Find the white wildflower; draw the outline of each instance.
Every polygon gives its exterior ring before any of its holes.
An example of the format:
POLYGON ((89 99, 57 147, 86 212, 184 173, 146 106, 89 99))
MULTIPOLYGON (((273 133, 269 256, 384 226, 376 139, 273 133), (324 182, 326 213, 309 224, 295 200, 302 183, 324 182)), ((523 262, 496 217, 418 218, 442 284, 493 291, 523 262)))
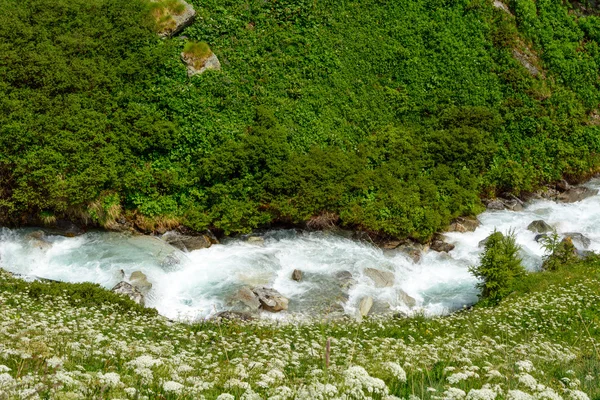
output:
POLYGON ((522 361, 517 361, 515 364, 520 372, 530 372, 534 370, 535 370, 534 366, 532 362, 528 360, 520 360, 522 361))
POLYGON ((406 382, 407 378, 405 370, 398 364, 394 362, 387 362, 383 364, 384 369, 389 372, 397 379, 402 382, 406 382))
POLYGON ((590 400, 588 395, 585 393, 581 391, 577 390, 570 390, 569 393, 569 397, 573 400, 590 400))
POLYGON ((62 366, 64 361, 60 358, 55 356, 46 360, 47 365, 52 368, 58 368, 62 366))
POLYGON ((496 398, 497 394, 496 392, 490 389, 471 389, 467 395, 466 399, 469 400, 493 400, 496 398))
POLYGON ((224 394, 220 394, 216 399, 217 400, 235 400, 235 396, 232 395, 227 393, 222 393, 224 394))
POLYGON ((445 391, 442 396, 443 400, 460 400, 465 398, 466 396, 466 392, 458 388, 451 387, 445 391))
POLYGON ((533 396, 529 394, 519 390, 509 390, 507 396, 507 400, 534 400, 533 396))
POLYGON ((526 373, 523 373, 518 376, 519 383, 520 383, 531 390, 536 390, 537 386, 537 380, 532 376, 526 373))
POLYGON ((167 381, 163 383, 163 390, 168 393, 172 393, 179 394, 181 393, 184 387, 181 383, 173 381, 167 381))

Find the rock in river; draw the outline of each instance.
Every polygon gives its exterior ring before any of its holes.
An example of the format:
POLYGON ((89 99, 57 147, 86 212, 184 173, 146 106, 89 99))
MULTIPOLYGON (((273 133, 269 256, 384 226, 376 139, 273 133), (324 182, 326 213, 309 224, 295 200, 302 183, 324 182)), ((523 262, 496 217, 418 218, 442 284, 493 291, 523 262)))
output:
POLYGON ((276 290, 272 288, 262 287, 257 287, 252 290, 257 297, 261 305, 262 309, 272 312, 278 312, 283 310, 287 310, 288 306, 289 300, 276 290))
POLYGON ((128 297, 136 303, 144 306, 144 297, 142 293, 135 287, 131 284, 124 281, 120 281, 115 287, 113 287, 111 291, 115 293, 124 295, 128 297))
POLYGON ((385 287, 390 287, 394 285, 395 280, 395 276, 392 272, 386 271, 381 270, 373 268, 364 268, 364 274, 372 280, 374 281, 376 287, 380 288, 385 287))

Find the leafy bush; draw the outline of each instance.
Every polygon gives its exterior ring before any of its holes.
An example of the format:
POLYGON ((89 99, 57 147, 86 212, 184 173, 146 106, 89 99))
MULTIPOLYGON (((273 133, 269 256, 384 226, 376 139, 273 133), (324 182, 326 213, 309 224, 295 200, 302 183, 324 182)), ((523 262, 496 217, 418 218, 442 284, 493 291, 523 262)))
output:
POLYGON ((578 261, 577 251, 570 237, 567 237, 561 240, 560 236, 555 231, 542 239, 542 245, 544 248, 546 253, 543 258, 542 269, 549 271, 555 271, 562 267, 563 267, 578 261))
POLYGON ((494 231, 487 240, 484 251, 480 258, 480 262, 478 266, 471 267, 469 272, 482 281, 477 285, 481 290, 480 298, 487 304, 496 304, 510 293, 516 280, 527 273, 521 263, 521 259, 518 255, 520 248, 516 243, 514 232, 509 232, 505 235, 498 231, 494 231))

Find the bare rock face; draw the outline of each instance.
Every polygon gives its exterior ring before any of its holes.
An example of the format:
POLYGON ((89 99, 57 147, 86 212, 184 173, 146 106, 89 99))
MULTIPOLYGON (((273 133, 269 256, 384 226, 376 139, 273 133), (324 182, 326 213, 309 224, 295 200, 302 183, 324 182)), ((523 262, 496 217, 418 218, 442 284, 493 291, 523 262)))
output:
POLYGON ((250 288, 245 286, 240 289, 235 293, 231 297, 228 302, 233 308, 237 310, 241 310, 244 312, 255 312, 259 309, 261 304, 258 297, 250 288))
POLYGON ((272 288, 262 287, 257 287, 252 290, 257 297, 259 301, 262 308, 267 311, 274 312, 278 312, 283 310, 287 310, 288 306, 289 300, 276 290, 272 288))
POLYGON ((124 281, 122 281, 110 290, 115 293, 124 295, 128 297, 136 303, 144 306, 144 297, 142 293, 135 287, 131 284, 124 281))
POLYGON ((352 273, 348 271, 339 271, 334 275, 340 287, 345 290, 349 289, 357 283, 355 279, 353 277, 352 273))
POLYGON ((591 244, 591 240, 583 234, 575 232, 567 232, 563 234, 565 238, 570 238, 575 245, 579 248, 587 249, 591 244))
POLYGON ((131 275, 129 280, 131 284, 141 292, 144 296, 148 294, 152 287, 152 283, 149 282, 146 275, 140 271, 134 271, 131 275))
POLYGON ((196 75, 201 74, 208 70, 221 70, 221 65, 219 60, 215 54, 211 52, 211 55, 201 60, 196 59, 192 56, 186 53, 181 53, 182 60, 183 60, 187 67, 187 73, 189 77, 196 75))
POLYGON ((372 280, 374 281, 376 287, 380 288, 393 286, 395 281, 395 275, 391 272, 377 269, 373 268, 364 268, 364 274, 372 280))
POLYGON ((158 36, 165 37, 170 37, 182 31, 186 27, 190 25, 194 20, 196 13, 192 5, 183 0, 179 0, 170 5, 167 1, 157 0, 152 0, 155 7, 153 11, 153 15, 157 21, 159 28, 158 36))
POLYGON ((293 281, 301 281, 302 279, 302 275, 303 275, 301 270, 295 269, 294 270, 291 277, 293 281))
POLYGON ((360 317, 364 317, 368 315, 369 312, 373 306, 374 303, 372 297, 368 296, 365 296, 360 300, 358 308, 358 312, 360 317))
POLYGON ((550 232, 553 230, 552 226, 551 226, 544 221, 542 220, 535 220, 528 225, 527 229, 535 233, 543 233, 550 232))
POLYGON ((508 6, 502 2, 498 0, 494 0, 493 2, 493 6, 496 8, 501 10, 509 14, 511 14, 510 10, 508 6))
POLYGON ((571 203, 580 201, 592 196, 598 195, 598 189, 592 189, 585 187, 581 186, 579 187, 572 187, 557 196, 557 200, 567 203, 571 203))

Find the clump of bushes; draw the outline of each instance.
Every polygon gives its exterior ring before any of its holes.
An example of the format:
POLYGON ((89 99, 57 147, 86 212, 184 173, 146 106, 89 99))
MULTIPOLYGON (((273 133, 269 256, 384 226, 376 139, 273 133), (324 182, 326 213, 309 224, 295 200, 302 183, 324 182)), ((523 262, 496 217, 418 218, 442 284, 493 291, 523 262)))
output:
POLYGON ((481 290, 480 298, 484 304, 496 304, 505 297, 512 291, 517 279, 524 276, 526 272, 522 264, 522 260, 519 255, 520 246, 516 244, 516 240, 514 232, 509 232, 505 235, 498 231, 494 231, 485 244, 485 249, 481 256, 479 265, 470 268, 470 272, 482 281, 477 285, 481 290))
POLYGON ((543 239, 542 244, 546 252, 546 253, 543 259, 542 269, 548 271, 556 271, 562 266, 571 264, 579 259, 576 249, 571 238, 567 237, 561 240, 559 235, 555 232, 554 232, 543 239))

